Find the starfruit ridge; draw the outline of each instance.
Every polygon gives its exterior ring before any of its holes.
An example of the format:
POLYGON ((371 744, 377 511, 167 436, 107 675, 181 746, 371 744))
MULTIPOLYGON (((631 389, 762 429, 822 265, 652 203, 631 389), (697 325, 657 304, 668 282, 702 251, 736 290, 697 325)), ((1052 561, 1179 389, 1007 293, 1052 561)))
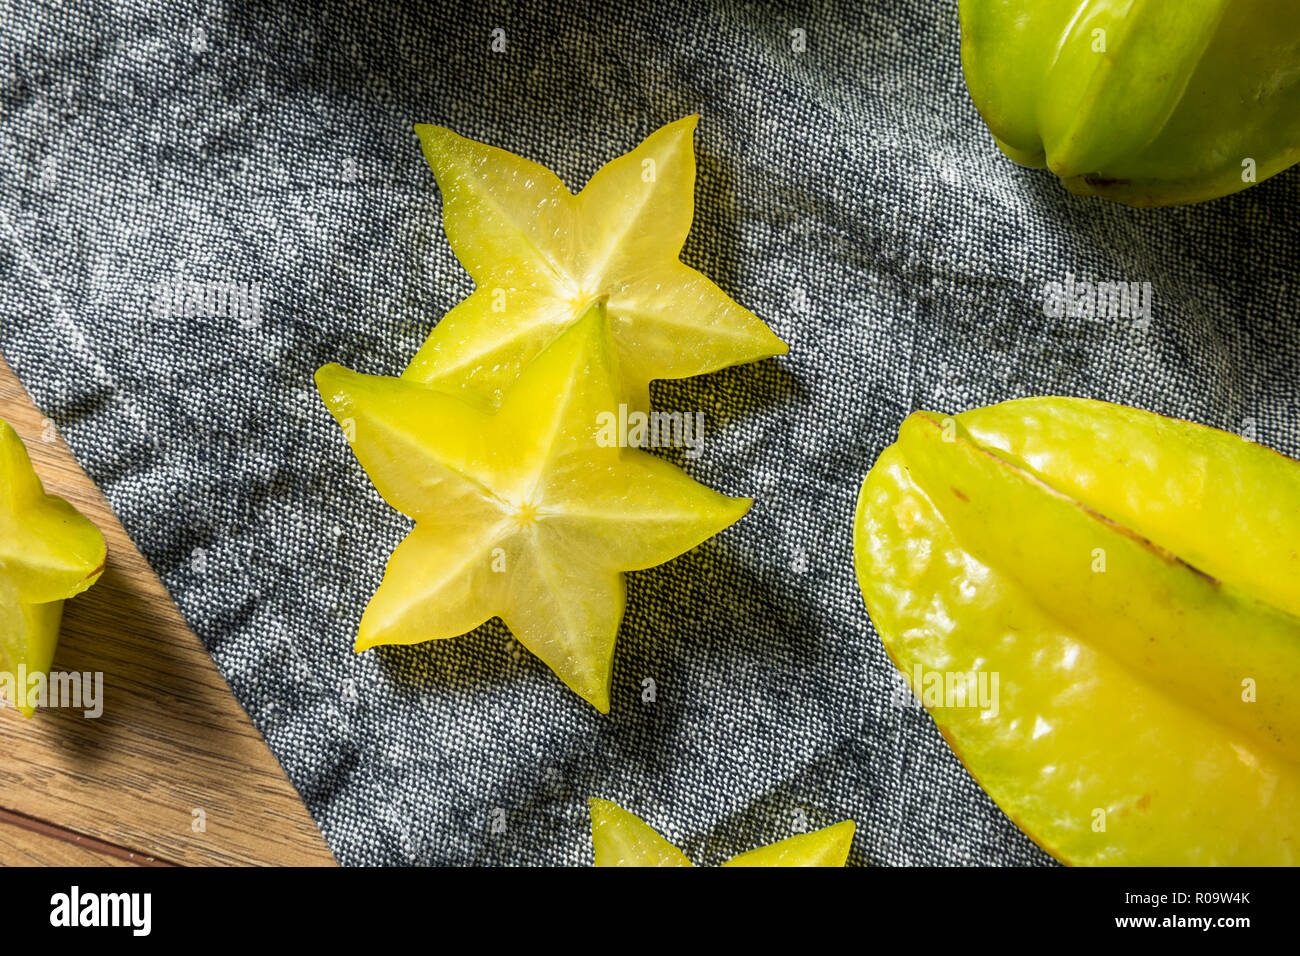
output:
MULTIPOLYGON (((926 490, 917 482, 916 457, 907 457, 902 440, 884 452, 862 486, 855 526, 855 564, 873 621, 894 664, 909 678, 914 662, 935 670, 1000 672, 1003 699, 996 719, 970 708, 942 707, 931 711, 944 736, 983 787, 1028 834, 1060 859, 1077 863, 1231 863, 1292 862, 1300 804, 1300 773, 1283 740, 1267 740, 1267 724, 1224 721, 1223 705, 1208 705, 1195 695, 1153 687, 1140 659, 1123 662, 1059 624, 1062 593, 1029 593, 975 546, 969 522, 958 540, 943 514, 968 506, 955 491, 979 502, 959 469, 947 469, 941 482, 930 467, 926 490), (1094 812, 1110 827, 1097 833, 1094 812)), ((959 448, 958 427, 997 443, 979 456, 1005 460, 995 468, 1028 467, 1044 481, 1072 454, 1057 451, 1059 436, 1076 434, 1089 422, 1102 435, 1197 433, 1197 427, 1118 407, 1076 400, 1034 399, 994 406, 944 420, 959 448)), ((1199 514, 1214 514, 1216 504, 1196 477, 1198 453, 1213 465, 1232 450, 1260 468, 1265 488, 1286 490, 1296 478, 1271 473, 1287 459, 1228 435, 1202 428, 1196 452, 1150 451, 1151 443, 1133 442, 1113 452, 1113 464, 1076 469, 1078 480, 1093 496, 1085 505, 1097 509, 1102 492, 1126 502, 1139 486, 1159 487, 1143 469, 1150 461, 1179 478, 1174 493, 1195 498, 1199 514), (1168 460, 1180 456, 1186 468, 1169 470, 1168 460)), ((1193 588, 1240 592, 1240 587, 1182 569, 1193 588)), ((1260 694, 1294 694, 1284 677, 1258 673, 1260 694)), ((1286 631, 1294 619, 1273 607, 1260 613, 1286 631)), ((1173 517, 1157 514, 1142 532, 1177 526, 1173 517)), ((1046 533, 1028 534, 1031 540, 1054 540, 1046 533)), ((929 432, 940 422, 931 419, 920 424, 929 432)), ((1092 462, 1086 442, 1078 458, 1092 462)), ((1293 660, 1285 643, 1281 663, 1293 660)), ((1171 569, 1184 567, 1166 553, 1171 569)))

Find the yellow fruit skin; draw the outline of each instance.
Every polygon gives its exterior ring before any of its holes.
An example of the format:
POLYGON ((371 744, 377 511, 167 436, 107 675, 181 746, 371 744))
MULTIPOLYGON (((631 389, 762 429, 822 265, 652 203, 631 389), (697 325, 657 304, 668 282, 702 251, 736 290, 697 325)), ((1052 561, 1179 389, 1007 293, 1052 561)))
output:
POLYGON ((1054 487, 1162 546, 1210 576, 1259 596, 1270 605, 1300 617, 1300 467, 1291 458, 1227 432, 1110 403, 1080 399, 1025 398, 958 415, 956 419, 978 443, 1049 481, 1054 487))
MULTIPOLYGON (((0 421, 0 672, 6 676, 6 683, 16 685, 22 675, 48 674, 56 648, 63 601, 89 588, 102 574, 106 558, 106 543, 98 529, 65 500, 45 493, 20 437, 7 422, 0 421)), ((29 718, 35 709, 25 701, 19 711, 29 718)))
POLYGON ((917 412, 900 428, 899 443, 912 478, 937 506, 962 547, 984 563, 999 570, 1050 610, 1057 621, 1075 631, 1088 634, 1093 646, 1116 659, 1150 684, 1182 699, 1199 699, 1200 706, 1234 728, 1293 760, 1300 759, 1300 620, 1208 575, 1111 518, 1109 512, 1096 511, 974 442, 959 425, 949 441, 941 417, 917 412), (1258 699, 1242 702, 1242 681, 1248 679, 1257 683, 1258 699))
POLYGON ((1251 561, 1234 562, 1218 585, 1158 547, 1169 537, 1192 551, 1218 536, 1240 548, 1279 504, 1271 495, 1290 493, 1294 463, 1241 439, 1130 409, 1066 399, 1036 399, 968 412, 951 420, 918 412, 863 482, 855 523, 855 564, 868 609, 891 657, 904 675, 997 674, 997 708, 945 706, 959 701, 927 701, 937 725, 977 780, 1020 827, 1061 861, 1078 864, 1290 865, 1299 861, 1300 783, 1293 734, 1300 621, 1253 591, 1261 566, 1251 561), (1225 523, 1199 523, 1224 514, 1222 497, 1252 488, 1268 493, 1238 498, 1238 514, 1225 523), (1101 437, 1123 438, 1129 445, 1090 456, 1089 421, 1101 437), (1140 533, 1120 528, 1115 515, 1135 506, 1146 523, 1140 533), (1241 700, 1245 677, 1256 681, 1256 701, 1241 700), (1105 551, 1105 571, 1094 572, 1092 545, 1105 551), (1208 468, 1219 469, 1212 485, 1199 483, 1194 476, 1208 468))

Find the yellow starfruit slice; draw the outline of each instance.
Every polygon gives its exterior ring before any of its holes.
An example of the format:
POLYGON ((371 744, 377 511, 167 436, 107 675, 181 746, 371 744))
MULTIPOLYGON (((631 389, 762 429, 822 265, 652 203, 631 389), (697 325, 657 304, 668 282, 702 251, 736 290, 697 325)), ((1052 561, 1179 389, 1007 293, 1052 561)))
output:
POLYGON ((477 290, 441 319, 403 375, 409 379, 450 389, 464 389, 494 403, 529 361, 584 315, 593 301, 605 295, 620 379, 619 393, 638 409, 648 408, 648 381, 657 378, 683 378, 787 352, 787 348, 760 319, 736 303, 710 280, 678 259, 693 218, 695 167, 692 136, 698 117, 691 116, 660 128, 631 152, 603 166, 576 197, 546 168, 500 149, 473 141, 440 126, 415 126, 442 193, 444 227, 453 250, 474 281, 477 290))
POLYGON ((56 647, 63 600, 83 592, 98 579, 105 565, 106 545, 100 531, 65 500, 46 494, 21 440, 10 424, 0 420, 0 687, 25 716, 31 716, 35 709, 28 697, 28 678, 48 674, 56 647))
MULTIPOLYGON (((693 866, 687 857, 639 818, 609 801, 593 798, 588 801, 592 822, 592 835, 596 866, 636 867, 693 866)), ((846 820, 821 830, 797 835, 767 846, 739 854, 722 865, 733 867, 844 867, 850 850, 855 829, 854 821, 846 820)))
POLYGON ((729 867, 843 867, 847 860, 855 830, 854 821, 847 820, 814 832, 799 834, 770 845, 739 854, 722 865, 729 867))
POLYGON ((462 635, 496 615, 569 686, 603 713, 608 711, 613 649, 624 606, 624 573, 661 564, 705 541, 743 516, 753 501, 723 496, 697 483, 671 463, 642 451, 619 447, 610 422, 617 410, 615 359, 601 300, 526 367, 494 410, 413 380, 361 375, 332 364, 316 373, 317 387, 379 492, 393 507, 416 520, 415 528, 392 555, 382 583, 363 614, 356 642, 357 651, 384 644, 410 644, 462 635))
POLYGON ((911 415, 863 482, 855 524, 855 564, 870 615, 888 651, 964 764, 1007 814, 1048 851, 1066 863, 1130 865, 1295 864, 1300 856, 1300 464, 1234 435, 1120 406, 1074 399, 1024 399, 948 417, 922 412, 911 415))
POLYGON ((1023 165, 1049 167, 1070 190, 1141 206, 1194 203, 1236 192, 1300 162, 1300 7, 1290 0, 960 0, 963 69, 972 98, 1004 153, 1023 165))
POLYGON ((592 836, 596 867, 689 867, 694 866, 685 855, 639 818, 610 801, 592 798, 588 802, 592 825, 592 836))

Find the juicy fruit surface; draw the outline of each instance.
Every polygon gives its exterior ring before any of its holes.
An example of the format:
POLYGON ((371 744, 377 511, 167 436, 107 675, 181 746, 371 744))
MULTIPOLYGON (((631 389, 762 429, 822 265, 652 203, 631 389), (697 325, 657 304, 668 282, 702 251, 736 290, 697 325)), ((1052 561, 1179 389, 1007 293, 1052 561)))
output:
POLYGON ((695 168, 692 135, 698 118, 693 116, 661 128, 630 153, 601 168, 577 197, 552 172, 533 162, 435 126, 415 127, 442 193, 444 227, 454 252, 476 283, 476 291, 441 319, 404 374, 408 379, 467 391, 494 404, 527 364, 601 297, 607 297, 609 320, 619 368, 619 393, 638 409, 648 408, 648 382, 655 378, 682 378, 786 352, 786 346, 756 317, 733 301, 705 276, 681 263, 678 258, 693 218, 695 168))
POLYGON ((752 502, 711 492, 669 462, 638 450, 602 446, 598 421, 618 408, 614 361, 602 302, 598 302, 527 367, 493 410, 411 380, 361 375, 333 365, 319 370, 316 383, 329 409, 349 433, 354 452, 383 497, 417 524, 391 557, 383 582, 361 618, 356 650, 382 644, 407 644, 462 635, 496 615, 571 688, 603 712, 608 710, 613 649, 624 606, 624 572, 656 566, 694 547, 743 516, 752 502))
MULTIPOLYGON (((596 866, 656 867, 661 866, 693 866, 688 858, 639 818, 609 801, 592 798, 588 801, 592 822, 592 834, 596 866)), ((742 867, 843 867, 850 851, 855 825, 851 820, 842 822, 811 833, 800 834, 777 843, 740 854, 727 861, 723 866, 742 867)))
POLYGON ((1234 436, 1122 407, 1069 399, 1031 399, 969 412, 948 420, 922 412, 911 417, 864 481, 855 524, 855 561, 868 609, 891 657, 903 673, 998 674, 996 710, 924 699, 941 731, 980 784, 1030 836, 1063 861, 1084 864, 1292 864, 1300 860, 1300 761, 1296 733, 1300 668, 1300 622, 1287 601, 1272 602, 1264 565, 1249 543, 1279 518, 1257 543, 1284 581, 1295 569, 1296 475, 1300 465, 1234 436), (1189 554, 1212 558, 1221 579, 1188 561, 1189 554), (1246 680, 1253 682, 1255 700, 1242 700, 1246 680))
POLYGON ((1089 0, 1075 5, 1043 0, 961 0, 963 66, 971 96, 1001 148, 1018 163, 1050 167, 1071 190, 1137 205, 1192 203, 1226 195, 1252 184, 1242 178, 1244 160, 1254 160, 1258 182, 1300 161, 1300 8, 1289 0, 1089 0))
MULTIPOLYGON (((17 676, 21 670, 29 675, 48 672, 55 650, 63 600, 84 591, 98 579, 105 564, 106 546, 101 532, 66 501, 45 493, 19 436, 8 423, 0 421, 0 671, 17 676)), ((23 701, 21 711, 30 717, 34 708, 23 701)))

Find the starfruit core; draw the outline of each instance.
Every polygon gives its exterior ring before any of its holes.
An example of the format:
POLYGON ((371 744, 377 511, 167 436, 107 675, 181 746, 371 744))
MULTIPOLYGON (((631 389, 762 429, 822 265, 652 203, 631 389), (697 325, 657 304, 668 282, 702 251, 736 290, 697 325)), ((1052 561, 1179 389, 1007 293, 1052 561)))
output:
POLYGON ((624 572, 654 567, 694 547, 744 516, 752 500, 726 497, 698 484, 673 464, 640 450, 607 446, 600 439, 599 417, 618 407, 616 365, 602 300, 548 346, 505 391, 498 409, 409 379, 361 375, 332 364, 319 370, 315 380, 326 405, 350 437, 351 447, 385 501, 415 520, 415 528, 393 553, 381 584, 362 616, 355 649, 386 644, 410 644, 462 635, 495 616, 571 688, 602 712, 608 712, 614 644, 625 603, 624 572))
MULTIPOLYGON (((595 866, 600 867, 689 867, 693 865, 687 857, 642 820, 610 801, 591 797, 588 802, 591 818, 595 866)), ((776 843, 737 855, 722 865, 729 867, 843 867, 847 860, 855 830, 853 821, 847 820, 814 832, 799 834, 776 843)))
POLYGON ((0 420, 0 675, 7 690, 13 690, 19 710, 29 718, 35 709, 27 697, 27 688, 17 686, 18 676, 48 675, 56 647, 63 601, 89 588, 103 572, 107 547, 100 531, 64 499, 46 494, 21 440, 10 424, 0 420))
POLYGON ((693 219, 695 168, 692 135, 699 117, 690 115, 655 132, 631 152, 603 166, 576 197, 549 169, 434 125, 415 126, 442 195, 444 228, 453 250, 476 284, 476 291, 441 319, 403 375, 410 380, 468 391, 493 403, 533 357, 587 312, 592 302, 604 295, 620 374, 619 393, 637 410, 649 409, 649 380, 687 377, 787 352, 787 348, 762 321, 728 297, 716 284, 678 259, 693 219))
POLYGON ((860 493, 854 531, 856 571, 872 620, 894 664, 906 675, 939 672, 950 685, 970 687, 972 675, 998 674, 998 706, 978 707, 968 693, 923 700, 955 753, 1009 817, 1046 850, 1066 863, 1137 865, 1276 865, 1300 863, 1300 464, 1239 436, 1121 406, 1066 397, 1016 400, 950 417, 914 412, 868 474, 860 493))
POLYGON ((974 102, 1002 150, 1016 162, 1033 167, 1048 166, 1072 192, 1099 196, 1142 207, 1193 203, 1228 195, 1300 162, 1300 5, 1291 0, 1114 0, 961 0, 962 58, 967 85, 974 102))

